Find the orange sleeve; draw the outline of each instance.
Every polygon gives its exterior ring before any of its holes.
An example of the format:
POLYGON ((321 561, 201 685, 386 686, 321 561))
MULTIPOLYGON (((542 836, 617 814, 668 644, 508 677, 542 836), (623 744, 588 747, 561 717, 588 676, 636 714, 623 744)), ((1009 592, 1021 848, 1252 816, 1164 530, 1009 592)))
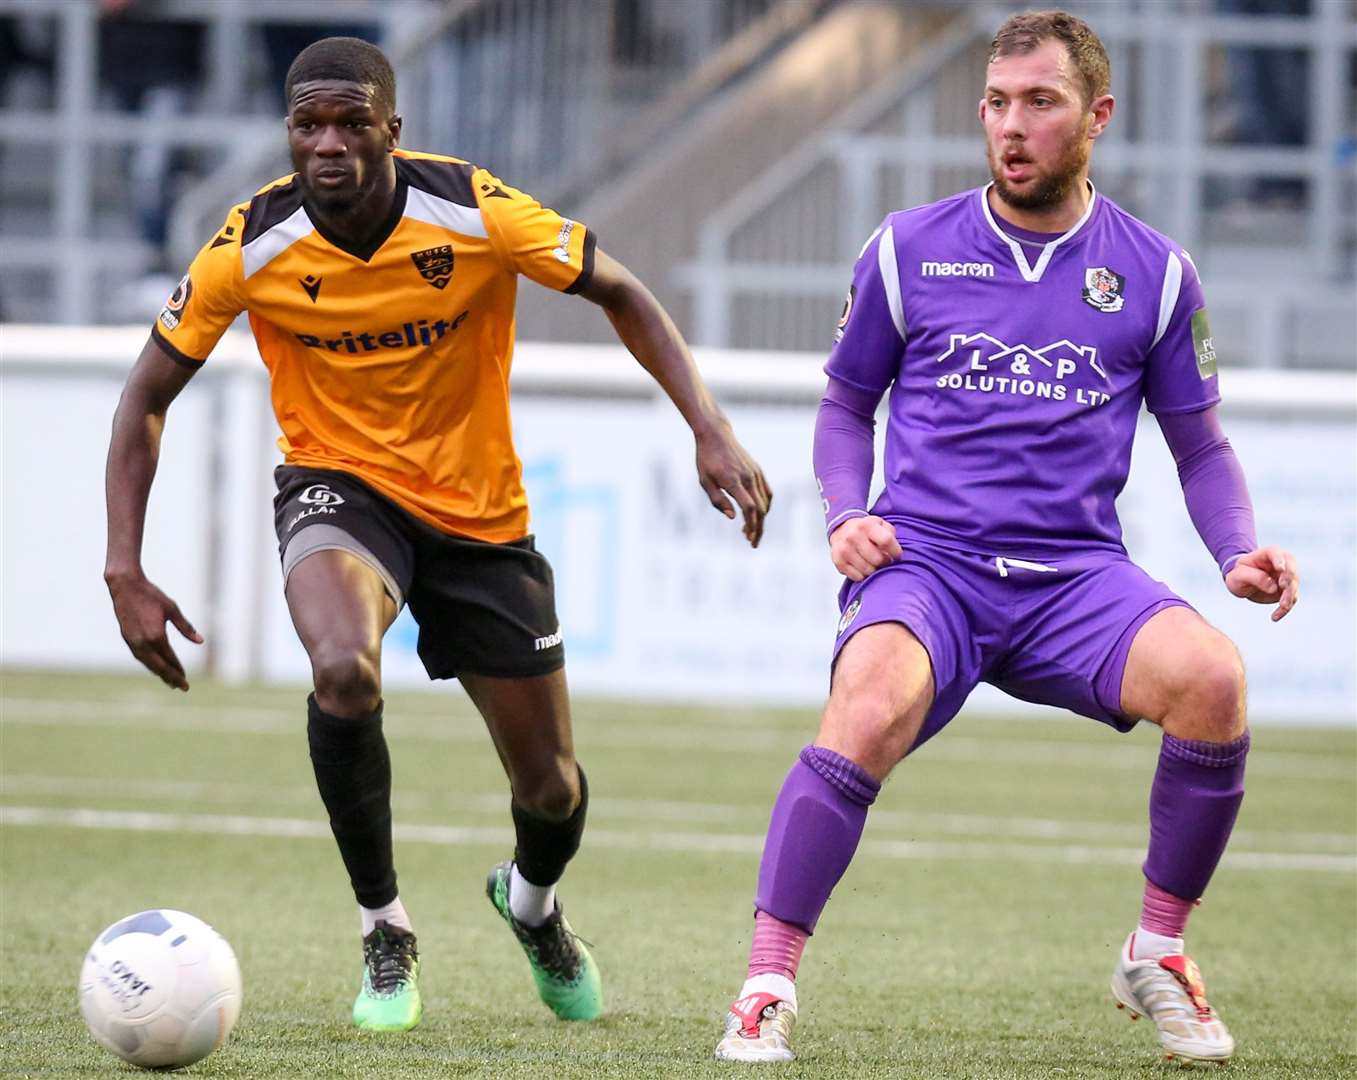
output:
POLYGON ((221 229, 197 254, 189 269, 165 304, 152 328, 152 335, 159 345, 180 363, 196 366, 204 361, 225 331, 245 307, 241 251, 241 239, 244 229, 246 203, 233 207, 221 229))
POLYGON ((585 286, 593 273, 595 242, 594 233, 584 225, 541 205, 529 195, 504 184, 483 169, 477 169, 472 179, 491 243, 510 268, 549 288, 575 294, 585 286))

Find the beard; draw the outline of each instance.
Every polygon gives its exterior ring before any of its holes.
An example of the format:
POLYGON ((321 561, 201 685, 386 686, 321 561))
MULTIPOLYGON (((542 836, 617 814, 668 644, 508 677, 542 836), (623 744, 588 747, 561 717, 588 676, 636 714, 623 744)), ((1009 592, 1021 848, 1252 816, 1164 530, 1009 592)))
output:
POLYGON ((359 206, 370 196, 373 185, 371 178, 367 177, 352 186, 338 189, 324 188, 312 184, 303 172, 298 174, 304 197, 313 206, 329 214, 341 215, 349 213, 359 206))
POLYGON ((1063 145, 1057 159, 1024 190, 1015 190, 1002 175, 1002 161, 991 146, 986 152, 996 193, 1004 203, 1018 210, 1038 211, 1060 205, 1080 183, 1091 156, 1091 144, 1086 135, 1087 123, 1063 145))

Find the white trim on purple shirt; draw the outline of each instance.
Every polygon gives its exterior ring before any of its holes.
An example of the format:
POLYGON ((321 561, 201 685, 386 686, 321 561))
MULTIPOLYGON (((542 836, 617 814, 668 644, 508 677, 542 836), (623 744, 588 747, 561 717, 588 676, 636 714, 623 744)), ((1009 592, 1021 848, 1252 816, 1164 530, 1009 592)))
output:
POLYGON ((882 231, 877 251, 878 263, 888 306, 892 321, 902 341, 907 340, 893 226, 887 225, 882 231))
POLYGON ((1088 181, 1090 196, 1089 202, 1083 215, 1068 231, 1045 245, 1035 267, 1030 265, 1020 242, 1005 232, 996 222, 988 201, 988 191, 995 185, 992 181, 978 192, 985 220, 996 235, 1009 247, 1023 280, 1029 283, 1035 283, 1040 281, 1057 247, 1073 237, 1085 225, 1092 215, 1098 197, 1092 182, 1088 181))
POLYGON ((1157 328, 1151 345, 1151 349, 1158 345, 1168 328, 1181 291, 1183 267, 1175 252, 1169 250, 1160 300, 1157 328))

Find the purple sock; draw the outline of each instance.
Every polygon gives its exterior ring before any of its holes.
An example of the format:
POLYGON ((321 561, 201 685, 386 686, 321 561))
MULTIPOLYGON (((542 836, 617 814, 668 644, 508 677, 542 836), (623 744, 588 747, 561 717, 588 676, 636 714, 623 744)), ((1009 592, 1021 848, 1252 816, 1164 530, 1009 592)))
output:
POLYGON ((869 807, 879 792, 881 785, 857 764, 833 751, 811 745, 804 748, 787 776, 773 809, 761 862, 755 908, 812 933, 831 892, 847 868, 859 842, 869 807))
POLYGON ((1147 859, 1143 867, 1146 878, 1159 888, 1184 900, 1196 900, 1203 894, 1228 842, 1244 794, 1243 781, 1250 738, 1247 732, 1238 739, 1225 744, 1179 739, 1165 734, 1149 801, 1151 832, 1147 859))

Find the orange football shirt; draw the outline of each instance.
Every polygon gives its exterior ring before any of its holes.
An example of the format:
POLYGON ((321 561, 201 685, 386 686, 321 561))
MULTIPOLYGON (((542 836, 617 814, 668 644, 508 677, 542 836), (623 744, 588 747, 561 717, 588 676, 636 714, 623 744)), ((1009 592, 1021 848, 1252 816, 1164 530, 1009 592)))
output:
POLYGON ((283 435, 278 442, 289 464, 347 471, 412 513, 446 532, 493 542, 517 540, 528 533, 528 507, 512 439, 508 393, 518 274, 565 293, 580 291, 593 272, 594 236, 584 225, 553 212, 478 167, 455 158, 396 150, 397 189, 391 217, 367 250, 354 250, 323 234, 308 216, 295 174, 274 182, 231 210, 220 232, 201 249, 152 328, 153 338, 180 363, 199 366, 232 321, 245 310, 271 381, 272 405, 283 435))

